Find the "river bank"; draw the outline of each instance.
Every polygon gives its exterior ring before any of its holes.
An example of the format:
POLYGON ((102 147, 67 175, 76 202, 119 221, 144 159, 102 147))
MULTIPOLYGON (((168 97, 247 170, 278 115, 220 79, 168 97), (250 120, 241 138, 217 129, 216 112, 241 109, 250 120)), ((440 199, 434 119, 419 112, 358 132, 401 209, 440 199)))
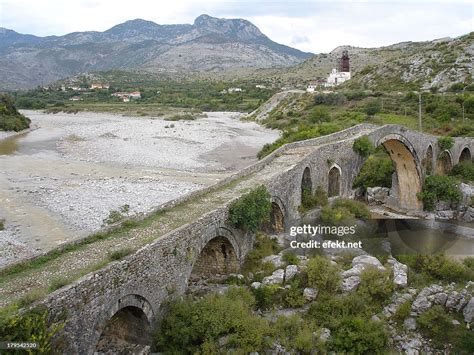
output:
POLYGON ((88 235, 101 228, 110 213, 126 206, 126 216, 150 212, 154 207, 188 193, 209 185, 256 161, 256 154, 263 145, 276 139, 279 135, 277 131, 265 129, 254 123, 240 121, 240 114, 221 112, 208 113, 207 117, 192 121, 168 121, 161 119, 142 118, 93 113, 67 114, 47 114, 35 111, 22 111, 31 119, 36 129, 0 140, 0 219, 5 220, 5 230, 0 232, 0 267, 36 253, 47 251, 65 242, 88 235))

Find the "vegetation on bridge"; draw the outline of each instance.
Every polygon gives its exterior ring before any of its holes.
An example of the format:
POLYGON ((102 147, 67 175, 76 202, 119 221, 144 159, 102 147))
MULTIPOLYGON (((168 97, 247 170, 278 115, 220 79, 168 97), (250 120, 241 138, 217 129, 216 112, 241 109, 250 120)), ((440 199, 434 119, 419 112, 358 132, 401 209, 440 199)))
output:
POLYGON ((230 205, 229 212, 229 220, 235 227, 254 232, 265 222, 269 220, 271 209, 270 195, 263 185, 253 189, 239 198, 230 205))
POLYGON ((353 188, 361 188, 365 191, 369 187, 386 187, 391 188, 392 184, 392 175, 395 170, 394 164, 389 155, 382 147, 374 153, 368 156, 356 178, 353 183, 353 188))
POLYGON ((423 201, 424 209, 430 211, 434 210, 438 202, 442 201, 450 203, 458 203, 461 199, 462 195, 458 185, 458 181, 454 178, 450 176, 440 175, 433 175, 426 177, 422 192, 418 193, 418 198, 423 201))

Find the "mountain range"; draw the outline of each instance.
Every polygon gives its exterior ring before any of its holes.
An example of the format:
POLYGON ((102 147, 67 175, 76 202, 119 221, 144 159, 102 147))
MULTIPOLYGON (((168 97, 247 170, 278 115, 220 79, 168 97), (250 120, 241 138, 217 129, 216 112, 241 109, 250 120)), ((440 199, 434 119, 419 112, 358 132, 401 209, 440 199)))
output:
POLYGON ((288 67, 302 62, 313 55, 272 41, 250 22, 242 19, 221 19, 202 14, 191 24, 161 25, 141 19, 131 20, 115 26, 103 32, 76 32, 61 36, 40 37, 18 33, 12 30, 0 28, 0 89, 8 90, 28 88, 49 83, 62 78, 79 73, 119 69, 123 70, 138 69, 156 73, 191 72, 214 72, 238 68, 265 68, 288 67))

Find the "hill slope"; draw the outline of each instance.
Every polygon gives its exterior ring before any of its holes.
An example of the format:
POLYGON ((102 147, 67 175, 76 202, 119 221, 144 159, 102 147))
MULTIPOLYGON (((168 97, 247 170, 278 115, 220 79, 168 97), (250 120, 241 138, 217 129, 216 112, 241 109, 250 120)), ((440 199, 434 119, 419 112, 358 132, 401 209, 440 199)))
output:
POLYGON ((247 67, 260 68, 285 67, 298 64, 312 55, 274 42, 251 23, 242 19, 220 19, 201 14, 192 24, 172 25, 161 25, 148 21, 138 19, 119 24, 104 32, 78 32, 60 36, 39 37, 19 34, 13 31, 0 28, 0 89, 11 89, 26 88, 48 83, 80 72, 116 69, 142 69, 154 72, 201 71, 220 71, 225 69, 247 67))

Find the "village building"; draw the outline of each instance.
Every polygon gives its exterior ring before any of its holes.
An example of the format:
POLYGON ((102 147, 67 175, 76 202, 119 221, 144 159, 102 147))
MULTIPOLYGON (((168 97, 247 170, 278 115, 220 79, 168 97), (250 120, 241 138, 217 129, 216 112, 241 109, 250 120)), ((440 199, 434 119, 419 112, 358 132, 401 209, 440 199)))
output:
POLYGON ((92 83, 90 88, 91 90, 96 89, 108 89, 110 88, 109 84, 97 83, 92 83))
POLYGON ((351 75, 350 68, 348 52, 347 50, 343 50, 342 55, 339 61, 339 69, 334 68, 329 75, 325 83, 325 87, 333 87, 343 83, 344 82, 351 79, 351 75))

